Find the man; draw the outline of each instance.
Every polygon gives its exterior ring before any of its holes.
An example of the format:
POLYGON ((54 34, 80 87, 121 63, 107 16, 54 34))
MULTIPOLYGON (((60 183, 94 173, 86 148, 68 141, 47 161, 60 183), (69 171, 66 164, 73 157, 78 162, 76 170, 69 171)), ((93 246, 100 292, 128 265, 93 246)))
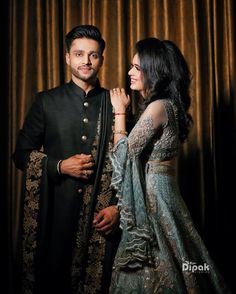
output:
POLYGON ((22 287, 24 293, 61 293, 65 294, 76 293, 108 293, 112 265, 119 239, 117 228, 119 217, 114 192, 110 189, 111 167, 108 152, 112 146, 112 109, 107 91, 100 87, 97 75, 103 63, 103 54, 105 43, 98 29, 91 25, 82 25, 76 27, 66 35, 66 62, 71 70, 71 81, 65 85, 46 91, 37 94, 34 102, 27 115, 22 129, 18 135, 14 159, 17 168, 25 170, 25 189, 23 235, 23 270, 22 287))

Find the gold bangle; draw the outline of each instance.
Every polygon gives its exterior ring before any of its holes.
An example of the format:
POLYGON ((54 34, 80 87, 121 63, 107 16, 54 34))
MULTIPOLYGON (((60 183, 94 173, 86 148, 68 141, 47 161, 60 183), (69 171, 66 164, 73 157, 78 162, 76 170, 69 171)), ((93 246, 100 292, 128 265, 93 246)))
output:
POLYGON ((115 113, 113 114, 115 115, 126 115, 126 113, 122 113, 119 112, 115 113))
POLYGON ((126 131, 122 130, 114 130, 113 132, 114 134, 118 134, 127 135, 128 133, 126 131))

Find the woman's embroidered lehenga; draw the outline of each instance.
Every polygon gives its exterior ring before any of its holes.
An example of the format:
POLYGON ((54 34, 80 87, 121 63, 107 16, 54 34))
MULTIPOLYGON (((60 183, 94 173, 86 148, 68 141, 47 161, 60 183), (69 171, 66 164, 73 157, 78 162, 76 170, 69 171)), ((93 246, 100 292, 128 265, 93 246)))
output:
POLYGON ((113 167, 113 175, 112 184, 118 191, 118 205, 121 211, 121 221, 120 225, 123 230, 121 242, 115 259, 110 292, 118 294, 138 293, 142 294, 167 293, 197 293, 201 294, 208 293, 230 293, 212 261, 202 240, 195 228, 187 208, 180 194, 175 176, 175 168, 160 162, 177 156, 179 144, 176 106, 169 100, 157 100, 149 105, 128 137, 122 138, 115 147, 111 155, 113 167), (161 116, 166 118, 165 124, 160 123, 161 116))

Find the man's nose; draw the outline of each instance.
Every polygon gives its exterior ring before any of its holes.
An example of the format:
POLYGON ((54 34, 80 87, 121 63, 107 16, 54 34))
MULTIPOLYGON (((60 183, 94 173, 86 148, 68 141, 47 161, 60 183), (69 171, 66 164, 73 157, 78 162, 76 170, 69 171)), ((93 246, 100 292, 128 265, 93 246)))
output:
POLYGON ((86 55, 85 53, 84 58, 84 63, 87 64, 91 64, 90 55, 88 54, 86 55))

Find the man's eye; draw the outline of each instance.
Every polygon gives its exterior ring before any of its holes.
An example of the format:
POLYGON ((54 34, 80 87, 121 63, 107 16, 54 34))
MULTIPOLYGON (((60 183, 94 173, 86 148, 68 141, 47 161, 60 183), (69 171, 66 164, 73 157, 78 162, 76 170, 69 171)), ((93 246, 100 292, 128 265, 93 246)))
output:
POLYGON ((99 58, 99 55, 97 53, 93 53, 92 55, 91 53, 91 57, 95 59, 99 58))
POLYGON ((76 53, 75 56, 78 57, 82 57, 83 56, 82 53, 76 53))

